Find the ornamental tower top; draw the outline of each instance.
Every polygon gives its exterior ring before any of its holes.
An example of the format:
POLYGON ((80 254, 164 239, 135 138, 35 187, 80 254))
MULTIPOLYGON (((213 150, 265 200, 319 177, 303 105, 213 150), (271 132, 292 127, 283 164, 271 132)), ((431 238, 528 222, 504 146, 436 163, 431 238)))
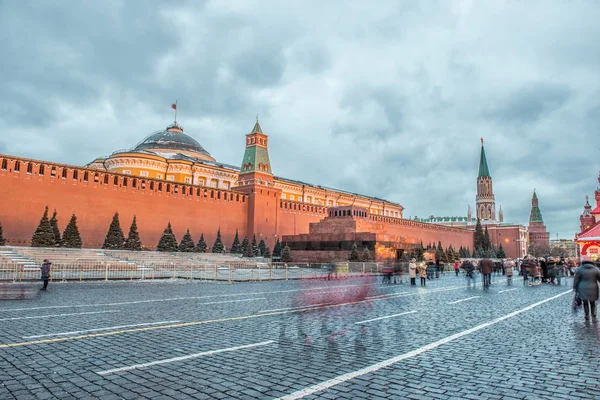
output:
POLYGON ((494 192, 493 194, 492 179, 489 170, 482 138, 481 139, 481 151, 480 156, 479 171, 477 179, 476 211, 478 219, 483 223, 496 223, 495 199, 494 192))

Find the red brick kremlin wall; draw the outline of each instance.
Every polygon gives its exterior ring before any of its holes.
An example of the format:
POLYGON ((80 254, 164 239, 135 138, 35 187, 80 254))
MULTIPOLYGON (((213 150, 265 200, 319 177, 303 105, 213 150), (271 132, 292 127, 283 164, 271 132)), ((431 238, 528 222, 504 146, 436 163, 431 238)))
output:
POLYGON ((142 244, 150 248, 155 248, 166 225, 170 221, 176 237, 180 241, 187 228, 196 242, 202 232, 209 247, 213 245, 219 226, 226 248, 230 247, 237 228, 242 239, 247 229, 248 204, 246 195, 236 192, 191 186, 109 173, 88 169, 31 160, 31 173, 27 173, 30 160, 0 156, 0 161, 7 169, 0 168, 0 221, 9 245, 28 245, 43 213, 45 205, 49 205, 49 218, 55 208, 62 233, 73 212, 77 216, 84 247, 97 248, 101 247, 114 213, 118 210, 122 229, 126 237, 135 213, 142 244), (15 162, 20 162, 19 172, 15 172, 15 162), (43 175, 40 175, 40 165, 43 165, 43 175), (67 178, 62 178, 65 169, 67 178), (72 177, 76 170, 77 178, 72 177))
MULTIPOLYGON (((63 231, 72 213, 76 214, 84 247, 93 248, 101 247, 114 213, 119 212, 122 229, 127 234, 132 218, 136 215, 141 241, 146 248, 154 249, 169 220, 179 241, 188 228, 196 242, 202 232, 209 247, 213 245, 219 226, 226 248, 230 247, 237 228, 241 238, 256 229, 257 240, 264 239, 271 249, 278 236, 308 233, 310 223, 319 222, 328 215, 325 207, 275 198, 267 199, 270 210, 260 209, 254 210, 255 227, 248 226, 249 204, 248 195, 237 191, 230 191, 179 184, 163 181, 104 172, 86 168, 0 155, 0 221, 9 245, 28 245, 41 217, 45 206, 49 205, 50 217, 53 210, 57 210, 60 230, 63 231), (20 165, 19 172, 14 171, 17 161, 20 165), (29 163, 32 170, 28 174, 29 163), (39 173, 43 165, 43 175, 39 173)), ((387 217, 371 215, 372 221, 377 222, 377 233, 404 236, 416 241, 422 240, 424 244, 441 240, 444 246, 451 244, 456 248, 463 246, 472 247, 472 232, 387 217)))

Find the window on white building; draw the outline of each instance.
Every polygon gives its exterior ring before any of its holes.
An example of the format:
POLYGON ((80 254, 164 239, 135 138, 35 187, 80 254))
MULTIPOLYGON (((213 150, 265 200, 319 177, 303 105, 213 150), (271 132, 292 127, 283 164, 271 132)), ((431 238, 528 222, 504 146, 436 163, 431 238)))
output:
POLYGON ((184 181, 186 184, 190 184, 191 182, 191 177, 185 177, 184 181))
POLYGON ((282 193, 281 197, 282 199, 286 199, 286 194, 284 194, 282 193))
POLYGON ((143 177, 148 177, 149 175, 148 171, 140 171, 140 176, 143 177))

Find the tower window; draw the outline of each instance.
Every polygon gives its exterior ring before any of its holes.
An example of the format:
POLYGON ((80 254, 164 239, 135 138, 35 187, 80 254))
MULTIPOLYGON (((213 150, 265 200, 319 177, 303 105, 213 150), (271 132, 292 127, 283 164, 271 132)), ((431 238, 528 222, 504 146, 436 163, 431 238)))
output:
POLYGON ((166 192, 169 193, 170 193, 170 188, 171 188, 170 184, 167 184, 166 187, 166 192))
POLYGON ((135 188, 137 187, 137 181, 136 179, 132 179, 132 187, 135 188))
POLYGON ((88 180, 89 175, 87 171, 83 173, 85 174, 84 175, 83 179, 86 183, 88 180))
POLYGON ((99 177, 97 173, 95 173, 94 176, 94 182, 97 183, 99 182, 99 177))
POLYGON ((27 173, 30 174, 32 173, 32 168, 33 166, 31 162, 30 161, 27 165, 27 173))
POLYGON ((16 172, 20 172, 20 161, 16 161, 14 165, 14 171, 16 172))
POLYGON ((51 177, 56 177, 56 166, 52 166, 51 171, 51 177))
POLYGON ((118 176, 114 176, 113 183, 114 186, 118 186, 118 176))
POLYGON ((159 182, 158 187, 158 191, 162 192, 162 183, 159 182))
POLYGON ((123 187, 127 187, 128 185, 128 178, 125 177, 123 180, 123 187))
POLYGON ((150 183, 150 190, 153 191, 154 189, 154 183, 152 180, 150 183))
POLYGON ((78 178, 78 172, 79 171, 75 170, 73 172, 73 180, 77 180, 78 178))
POLYGON ((67 178, 67 170, 68 169, 64 168, 62 170, 62 178, 65 179, 67 178))
POLYGON ((109 176, 107 175, 105 175, 104 178, 104 184, 107 185, 108 185, 109 180, 109 176))

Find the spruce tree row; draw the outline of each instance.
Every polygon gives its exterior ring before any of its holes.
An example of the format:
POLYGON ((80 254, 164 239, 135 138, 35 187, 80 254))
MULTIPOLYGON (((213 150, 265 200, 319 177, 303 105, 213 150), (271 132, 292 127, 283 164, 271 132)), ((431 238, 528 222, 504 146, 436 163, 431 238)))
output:
MULTIPOLYGON (((161 237, 157 246, 157 251, 172 252, 190 252, 207 253, 208 247, 202 233, 198 243, 194 246, 194 241, 188 228, 179 245, 172 229, 170 222, 169 222, 161 237)), ((240 244, 238 229, 236 232, 230 251, 231 254, 240 254, 246 257, 258 257, 271 258, 271 253, 263 239, 257 244, 255 234, 251 244, 246 236, 240 244)), ((226 253, 226 248, 223 242, 220 227, 217 232, 217 236, 211 250, 212 253, 226 253)), ((278 240, 274 250, 274 255, 276 250, 281 251, 281 246, 278 240)))
POLYGON ((119 220, 119 213, 115 212, 103 244, 101 248, 112 250, 121 250, 142 251, 142 244, 139 235, 136 216, 134 215, 127 239, 125 238, 119 220))
POLYGON ((77 217, 73 214, 61 237, 58 226, 57 213, 55 209, 51 219, 48 219, 48 206, 46 206, 42 217, 31 239, 31 247, 54 247, 77 248, 82 248, 82 241, 77 224, 77 217))

